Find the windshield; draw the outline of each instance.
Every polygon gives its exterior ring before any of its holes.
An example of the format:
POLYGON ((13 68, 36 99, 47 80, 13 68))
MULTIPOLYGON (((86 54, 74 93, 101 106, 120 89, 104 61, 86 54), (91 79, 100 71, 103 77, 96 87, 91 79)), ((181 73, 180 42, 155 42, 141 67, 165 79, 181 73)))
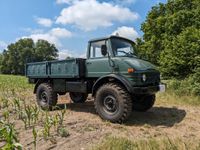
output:
POLYGON ((128 41, 121 39, 117 39, 118 38, 114 39, 111 39, 112 50, 113 50, 115 56, 127 56, 136 57, 135 53, 134 52, 134 43, 132 43, 128 41))

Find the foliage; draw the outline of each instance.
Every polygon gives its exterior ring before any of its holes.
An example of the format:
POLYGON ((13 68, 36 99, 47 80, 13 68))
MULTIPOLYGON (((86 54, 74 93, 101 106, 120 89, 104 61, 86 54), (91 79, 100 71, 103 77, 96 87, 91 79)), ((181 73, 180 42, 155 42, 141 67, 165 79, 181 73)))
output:
POLYGON ((160 3, 159 5, 153 7, 149 13, 146 19, 141 28, 144 33, 143 39, 137 39, 137 50, 140 56, 148 60, 157 65, 159 65, 162 72, 165 77, 186 78, 189 74, 194 73, 195 69, 199 66, 200 59, 199 54, 200 56, 200 14, 200 0, 167 0, 169 1, 165 4, 160 3))
POLYGON ((57 53, 58 51, 54 45, 47 42, 48 41, 42 40, 38 40, 35 44, 34 41, 31 39, 27 39, 21 39, 15 43, 8 45, 7 50, 4 50, 0 58, 0 72, 6 74, 24 74, 25 67, 25 63, 30 62, 42 61, 51 60, 55 59, 57 57, 57 53))
POLYGON ((200 68, 198 71, 187 78, 183 80, 179 80, 175 79, 168 81, 167 84, 168 88, 176 94, 176 95, 181 96, 188 96, 195 95, 200 96, 200 68))
POLYGON ((20 150, 22 149, 22 145, 18 143, 18 141, 16 131, 14 128, 14 125, 10 123, 6 123, 2 121, 0 121, 0 140, 5 140, 6 144, 1 148, 4 150, 9 150, 20 149, 20 150))
POLYGON ((162 70, 163 75, 168 77, 172 76, 178 78, 184 78, 188 76, 189 74, 193 74, 199 67, 200 69, 200 30, 197 29, 193 27, 192 27, 185 29, 185 30, 175 38, 174 37, 173 41, 168 44, 166 44, 166 48, 165 50, 161 52, 160 61, 159 59, 160 67, 161 72, 162 70))

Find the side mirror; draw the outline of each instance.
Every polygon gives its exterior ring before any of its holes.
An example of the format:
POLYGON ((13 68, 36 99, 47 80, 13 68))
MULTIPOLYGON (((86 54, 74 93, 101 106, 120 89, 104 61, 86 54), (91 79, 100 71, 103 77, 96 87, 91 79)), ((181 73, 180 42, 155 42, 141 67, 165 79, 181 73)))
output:
POLYGON ((107 46, 106 45, 102 45, 101 48, 101 54, 104 56, 108 55, 107 54, 107 46))

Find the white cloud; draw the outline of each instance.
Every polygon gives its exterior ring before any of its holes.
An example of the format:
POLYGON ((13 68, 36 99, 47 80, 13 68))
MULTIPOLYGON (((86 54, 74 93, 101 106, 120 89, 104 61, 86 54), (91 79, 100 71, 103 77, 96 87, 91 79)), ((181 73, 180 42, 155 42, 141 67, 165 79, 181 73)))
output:
POLYGON ((110 3, 106 2, 101 3, 96 0, 83 0, 81 1, 76 1, 72 3, 69 7, 63 9, 60 16, 57 18, 56 23, 65 25, 69 24, 73 24, 77 26, 81 29, 85 31, 95 30, 99 27, 107 27, 112 26, 114 22, 121 22, 132 21, 137 20, 139 16, 136 12, 132 12, 129 8, 122 7, 118 5, 114 5, 110 3))
POLYGON ((112 33, 113 35, 120 34, 118 35, 129 39, 133 41, 137 38, 139 37, 139 35, 137 31, 133 28, 131 27, 124 26, 120 27, 115 31, 112 33))
POLYGON ((47 18, 42 18, 38 17, 37 16, 36 21, 39 25, 41 25, 45 27, 51 27, 53 23, 53 21, 52 20, 47 18))
POLYGON ((56 45, 57 47, 61 47, 62 45, 60 41, 61 39, 71 37, 72 35, 72 33, 66 29, 62 28, 54 28, 49 31, 45 33, 41 33, 31 34, 32 35, 21 37, 24 38, 32 38, 35 42, 40 39, 46 40, 51 43, 56 45))
POLYGON ((63 60, 61 59, 66 59, 68 57, 72 57, 73 56, 71 52, 68 50, 61 50, 63 51, 59 51, 58 54, 58 59, 63 60))
POLYGON ((3 41, 0 41, 0 51, 6 49, 7 45, 7 43, 3 41))
POLYGON ((49 33, 53 36, 61 38, 70 37, 72 36, 72 33, 69 31, 63 28, 53 28, 49 33))
POLYGON ((59 60, 66 59, 68 57, 81 58, 86 58, 86 53, 80 55, 77 53, 75 53, 75 51, 66 50, 62 50, 58 52, 58 58, 59 60))

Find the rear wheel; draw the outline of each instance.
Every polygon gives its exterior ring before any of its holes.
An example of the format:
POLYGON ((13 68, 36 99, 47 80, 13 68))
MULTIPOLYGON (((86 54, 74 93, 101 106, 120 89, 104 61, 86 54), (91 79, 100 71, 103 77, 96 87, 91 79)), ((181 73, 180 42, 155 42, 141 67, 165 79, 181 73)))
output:
POLYGON ((75 103, 84 103, 87 99, 88 95, 84 93, 81 93, 71 92, 69 93, 71 100, 75 103))
POLYGON ((148 110, 153 107, 154 104, 156 99, 155 94, 151 95, 146 95, 134 96, 133 101, 133 110, 138 111, 144 112, 148 110))
POLYGON ((57 103, 57 93, 54 92, 52 86, 50 84, 46 83, 43 83, 39 85, 36 92, 36 96, 38 105, 44 110, 52 110, 53 106, 55 106, 57 103))
POLYGON ((129 94, 125 88, 118 84, 114 83, 108 83, 106 84, 105 84, 99 88, 95 96, 95 108, 97 112, 102 119, 110 121, 114 123, 121 123, 125 121, 130 115, 132 111, 132 102, 130 94, 129 94))

